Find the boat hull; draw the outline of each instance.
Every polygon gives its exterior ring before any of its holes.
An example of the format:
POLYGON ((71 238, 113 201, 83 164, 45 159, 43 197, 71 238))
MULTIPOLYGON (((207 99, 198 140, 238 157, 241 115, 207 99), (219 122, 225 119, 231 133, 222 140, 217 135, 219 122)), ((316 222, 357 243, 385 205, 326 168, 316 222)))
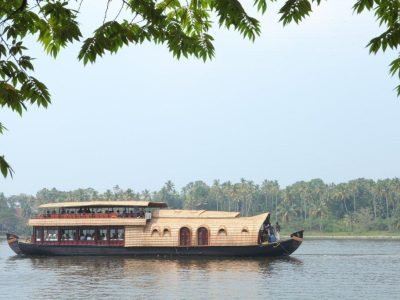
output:
POLYGON ((10 246, 14 252, 18 254, 29 255, 54 256, 157 256, 165 257, 178 256, 187 256, 196 257, 207 256, 230 257, 272 257, 287 256, 291 254, 301 245, 303 238, 303 231, 292 234, 291 239, 283 240, 278 242, 258 245, 242 246, 204 246, 182 247, 135 247, 113 246, 91 246, 75 245, 71 246, 61 245, 48 245, 20 242, 16 236, 12 237, 12 243, 9 242, 10 246))

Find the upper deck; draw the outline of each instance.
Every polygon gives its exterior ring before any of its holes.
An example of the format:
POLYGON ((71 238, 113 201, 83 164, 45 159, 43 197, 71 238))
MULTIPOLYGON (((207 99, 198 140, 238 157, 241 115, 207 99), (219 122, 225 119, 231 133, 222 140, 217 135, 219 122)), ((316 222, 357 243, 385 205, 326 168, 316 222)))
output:
POLYGON ((29 224, 34 226, 43 225, 41 226, 61 224, 75 224, 75 222, 79 220, 82 224, 91 224, 105 222, 112 224, 140 224, 145 223, 145 220, 151 219, 151 208, 163 208, 167 207, 167 204, 163 202, 137 201, 126 201, 96 201, 74 202, 66 202, 43 204, 38 207, 42 211, 30 219, 29 224))
POLYGON ((167 204, 163 202, 137 201, 88 201, 84 202, 67 202, 43 204, 38 207, 43 210, 43 212, 33 217, 41 219, 46 218, 114 218, 123 217, 125 218, 129 217, 133 218, 144 217, 145 209, 150 208, 166 208, 167 204))

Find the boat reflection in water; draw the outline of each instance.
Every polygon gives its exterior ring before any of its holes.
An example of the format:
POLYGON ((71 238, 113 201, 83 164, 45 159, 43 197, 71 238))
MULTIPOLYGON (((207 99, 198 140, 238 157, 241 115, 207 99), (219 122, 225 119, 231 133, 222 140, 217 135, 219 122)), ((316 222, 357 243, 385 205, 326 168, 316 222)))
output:
POLYGON ((161 259, 145 257, 140 258, 120 257, 103 257, 99 256, 95 257, 86 257, 82 256, 74 257, 28 257, 14 256, 7 259, 10 261, 24 260, 30 262, 33 269, 39 269, 62 270, 68 271, 69 268, 76 274, 83 276, 92 275, 101 272, 108 272, 112 269, 118 269, 122 272, 138 274, 148 272, 153 273, 164 269, 180 271, 188 270, 221 271, 238 271, 242 270, 258 272, 264 272, 273 269, 274 264, 286 263, 294 265, 303 265, 302 260, 290 256, 277 258, 214 258, 210 257, 194 258, 185 257, 161 259))
POLYGON ((288 269, 298 269, 303 263, 299 260, 291 257, 275 258, 181 258, 142 258, 101 256, 91 257, 73 257, 69 256, 45 257, 13 256, 7 259, 6 265, 10 268, 16 267, 26 273, 35 274, 35 278, 30 279, 36 284, 28 283, 26 292, 19 289, 19 293, 29 294, 32 298, 49 299, 54 299, 54 294, 59 292, 69 299, 82 299, 83 295, 90 297, 116 299, 133 299, 129 297, 147 298, 156 299, 174 298, 179 295, 190 298, 207 298, 207 293, 200 297, 199 291, 208 290, 213 293, 209 297, 220 298, 225 296, 225 288, 230 289, 230 294, 243 295, 246 289, 246 295, 253 296, 249 288, 255 285, 264 285, 269 281, 275 281, 278 273, 288 269))

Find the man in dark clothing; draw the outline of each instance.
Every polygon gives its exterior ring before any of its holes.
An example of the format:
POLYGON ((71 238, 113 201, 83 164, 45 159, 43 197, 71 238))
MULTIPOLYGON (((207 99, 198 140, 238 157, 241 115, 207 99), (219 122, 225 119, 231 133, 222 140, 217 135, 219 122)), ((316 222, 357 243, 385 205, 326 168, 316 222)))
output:
POLYGON ((276 224, 275 228, 278 233, 280 232, 281 228, 278 222, 276 222, 276 224))

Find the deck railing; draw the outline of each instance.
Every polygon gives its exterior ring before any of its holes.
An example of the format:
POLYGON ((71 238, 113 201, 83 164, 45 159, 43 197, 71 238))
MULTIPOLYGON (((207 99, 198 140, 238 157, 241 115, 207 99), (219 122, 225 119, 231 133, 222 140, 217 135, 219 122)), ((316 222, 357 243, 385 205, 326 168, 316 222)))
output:
POLYGON ((59 240, 51 241, 43 241, 35 240, 32 236, 31 241, 36 244, 51 245, 71 245, 75 246, 90 245, 95 246, 93 245, 100 246, 123 246, 124 244, 124 240, 72 240, 63 240, 57 241, 59 240))
POLYGON ((34 219, 72 219, 93 218, 140 218, 144 219, 145 217, 145 212, 136 212, 118 213, 112 212, 114 213, 51 213, 39 214, 35 216, 31 217, 34 219))

